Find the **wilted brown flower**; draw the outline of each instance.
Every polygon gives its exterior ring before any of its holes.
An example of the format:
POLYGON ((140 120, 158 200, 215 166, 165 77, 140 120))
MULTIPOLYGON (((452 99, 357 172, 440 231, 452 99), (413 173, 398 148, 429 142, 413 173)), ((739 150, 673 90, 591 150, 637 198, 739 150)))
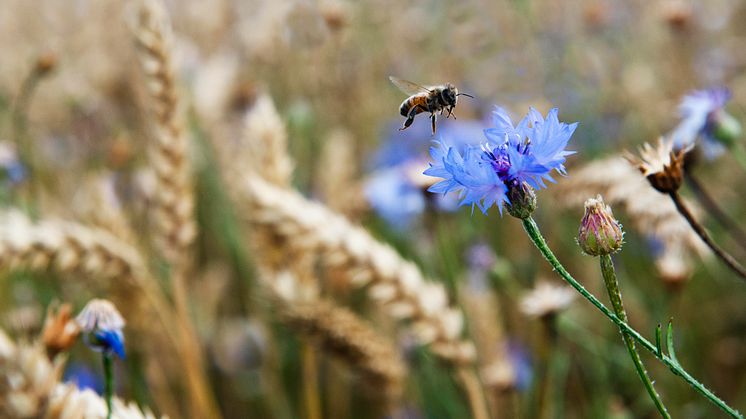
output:
POLYGON ((74 344, 80 332, 80 328, 76 322, 72 317, 72 307, 68 302, 58 307, 51 305, 48 308, 42 332, 42 341, 47 351, 49 358, 52 359, 58 354, 67 350, 74 344))
POLYGON ((661 137, 656 148, 646 142, 639 150, 640 158, 629 153, 626 158, 644 175, 655 189, 663 193, 668 193, 677 191, 683 182, 684 168, 684 157, 691 148, 689 147, 674 151, 672 140, 661 137))

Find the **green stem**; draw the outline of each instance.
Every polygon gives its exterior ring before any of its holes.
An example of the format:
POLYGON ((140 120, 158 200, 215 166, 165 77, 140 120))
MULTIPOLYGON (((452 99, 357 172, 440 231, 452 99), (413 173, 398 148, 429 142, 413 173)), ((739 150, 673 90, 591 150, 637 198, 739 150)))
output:
POLYGON ((529 237, 545 258, 559 274, 567 282, 624 332, 628 333, 632 337, 645 349, 650 352, 674 373, 682 378, 701 394, 733 418, 744 418, 739 412, 731 407, 695 379, 676 362, 666 355, 657 353, 656 346, 618 317, 570 275, 549 248, 533 218, 529 217, 521 221, 529 237))
POLYGON ((111 419, 112 415, 113 380, 113 362, 112 355, 105 352, 103 354, 103 363, 105 379, 105 398, 107 406, 107 419, 111 419))
MULTIPOLYGON (((602 273, 612 306, 618 318, 626 323, 627 317, 626 312, 623 306, 621 294, 612 261, 609 254, 600 256, 600 264, 602 273)), ((622 331, 622 336, 628 351, 637 371, 647 391, 661 415, 665 418, 669 419, 671 417, 656 391, 645 369, 641 359, 636 349, 634 340, 626 333, 622 331)))

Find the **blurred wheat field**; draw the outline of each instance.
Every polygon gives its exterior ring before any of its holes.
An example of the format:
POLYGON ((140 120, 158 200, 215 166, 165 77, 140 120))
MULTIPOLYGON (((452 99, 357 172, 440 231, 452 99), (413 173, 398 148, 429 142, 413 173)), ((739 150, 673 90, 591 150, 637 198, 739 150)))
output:
MULTIPOLYGON (((559 271, 545 260, 514 215, 519 199, 482 213, 481 204, 458 206, 473 184, 453 182, 458 193, 441 194, 435 169, 454 179, 469 170, 467 149, 481 143, 498 186, 516 198, 488 141, 503 112, 517 122, 532 107, 540 114, 530 133, 559 107, 559 130, 569 130, 566 162, 563 156, 546 190, 533 182, 538 203, 532 215, 555 255, 589 292, 612 308, 598 263, 577 245, 585 201, 600 194, 621 223, 613 260, 629 326, 654 343, 657 327, 672 322, 675 333, 658 355, 636 341, 641 360, 671 418, 730 417, 659 360, 672 359, 735 411, 746 407, 746 284, 736 271, 746 256, 743 189, 746 167, 739 127, 746 115, 746 5, 738 1, 468 1, 224 0, 35 1, 3 0, 0 15, 0 418, 119 418, 654 418, 662 415, 643 386, 617 326, 563 282, 559 271), (439 115, 434 136, 425 111, 403 132, 399 105, 408 97, 389 82, 389 75, 432 86, 450 82, 474 98, 460 97, 452 118, 439 115), (680 154, 682 167, 674 193, 657 191, 648 171, 668 175, 680 154), (691 131, 695 113, 702 113, 692 146, 668 144, 691 131), (682 201, 702 226, 699 230, 683 215, 682 201), (438 161, 437 147, 460 143, 438 161), (651 153, 670 164, 651 169, 651 153), (733 260, 730 268, 712 244, 733 260)), ((517 147, 523 156, 541 147, 541 138, 531 138, 517 147)))

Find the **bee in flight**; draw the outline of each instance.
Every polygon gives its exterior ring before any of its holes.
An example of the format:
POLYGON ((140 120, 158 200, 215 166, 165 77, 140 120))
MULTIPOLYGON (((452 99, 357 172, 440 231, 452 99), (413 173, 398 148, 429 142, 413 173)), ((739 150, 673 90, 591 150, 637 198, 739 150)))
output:
POLYGON ((432 134, 434 135, 436 131, 436 112, 440 111, 441 115, 447 110, 446 118, 454 116, 453 111, 457 103, 457 97, 462 95, 472 98, 474 96, 463 93, 459 93, 457 88, 453 84, 449 83, 437 86, 426 87, 415 83, 390 76, 391 82, 403 92, 410 96, 401 103, 400 108, 400 114, 406 117, 403 127, 399 129, 400 131, 409 127, 413 122, 416 115, 423 112, 429 112, 432 126, 432 134))

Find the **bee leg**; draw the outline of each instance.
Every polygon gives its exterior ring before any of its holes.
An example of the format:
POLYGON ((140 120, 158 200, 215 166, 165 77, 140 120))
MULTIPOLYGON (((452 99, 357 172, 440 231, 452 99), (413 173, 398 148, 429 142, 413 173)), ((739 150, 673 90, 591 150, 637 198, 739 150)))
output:
POLYGON ((408 114, 403 126, 398 130, 400 131, 404 130, 411 126, 413 122, 417 112, 417 107, 413 107, 408 114))
POLYGON ((432 135, 434 136, 436 132, 436 113, 432 112, 434 113, 431 113, 431 117, 432 135))

